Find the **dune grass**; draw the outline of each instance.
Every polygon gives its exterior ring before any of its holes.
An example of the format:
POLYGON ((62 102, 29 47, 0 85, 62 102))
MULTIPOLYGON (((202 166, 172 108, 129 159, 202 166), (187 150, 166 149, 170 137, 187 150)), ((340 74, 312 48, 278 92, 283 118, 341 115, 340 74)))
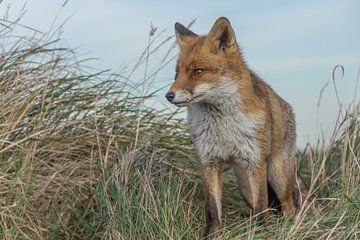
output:
MULTIPOLYGON (((27 36, 16 36, 12 30, 17 23, 1 20, 0 25, 0 227, 0 239, 202 239, 204 224, 203 200, 196 161, 184 120, 176 118, 176 114, 154 109, 143 104, 145 99, 153 97, 154 93, 149 93, 130 83, 128 78, 136 71, 141 71, 140 65, 147 67, 151 54, 164 44, 156 45, 155 29, 150 34, 148 47, 134 67, 126 72, 112 73, 108 71, 96 72, 86 67, 86 62, 79 60, 77 55, 52 34, 31 33, 27 36)), ((231 170, 225 169, 223 188, 223 213, 224 225, 221 239, 360 239, 360 144, 359 121, 360 105, 355 102, 340 117, 329 144, 308 145, 306 149, 298 153, 300 172, 311 186, 311 191, 321 198, 322 209, 304 207, 293 223, 280 216, 271 216, 271 226, 264 227, 254 222, 242 200, 231 170)), ((144 76, 140 88, 156 77, 156 72, 144 76)), ((158 70, 173 58, 170 53, 173 44, 159 66, 158 70)))

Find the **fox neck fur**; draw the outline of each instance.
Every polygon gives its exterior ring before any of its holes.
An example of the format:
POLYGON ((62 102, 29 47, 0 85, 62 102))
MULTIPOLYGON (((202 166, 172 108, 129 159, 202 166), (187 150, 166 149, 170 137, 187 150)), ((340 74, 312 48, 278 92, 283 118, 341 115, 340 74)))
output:
POLYGON ((212 91, 213 95, 205 101, 192 104, 188 108, 188 122, 194 141, 195 147, 199 156, 201 163, 205 164, 214 162, 219 160, 228 163, 240 161, 247 163, 249 167, 255 167, 259 158, 259 143, 256 134, 256 126, 263 125, 263 118, 261 112, 248 112, 244 106, 244 98, 241 93, 246 84, 241 79, 226 77, 222 77, 219 84, 216 87, 212 86, 212 91))

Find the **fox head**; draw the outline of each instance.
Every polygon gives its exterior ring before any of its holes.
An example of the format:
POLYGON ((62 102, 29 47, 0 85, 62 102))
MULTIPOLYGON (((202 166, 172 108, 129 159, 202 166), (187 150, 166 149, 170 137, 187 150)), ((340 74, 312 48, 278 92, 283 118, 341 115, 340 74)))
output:
POLYGON ((212 102, 221 97, 228 95, 234 94, 236 90, 236 84, 233 83, 238 81, 238 77, 242 72, 244 68, 244 63, 241 56, 240 50, 236 42, 235 35, 230 23, 226 18, 222 17, 215 22, 207 36, 199 36, 179 23, 175 23, 176 38, 180 51, 176 69, 175 81, 166 95, 168 101, 178 106, 187 106, 197 102, 212 102))

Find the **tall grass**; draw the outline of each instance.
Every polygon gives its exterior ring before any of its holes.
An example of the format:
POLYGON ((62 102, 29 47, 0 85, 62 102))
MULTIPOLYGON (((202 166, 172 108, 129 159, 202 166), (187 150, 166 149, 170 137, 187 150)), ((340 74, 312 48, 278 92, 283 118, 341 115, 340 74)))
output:
MULTIPOLYGON (((196 162, 184 122, 173 114, 146 106, 143 101, 155 95, 147 90, 159 70, 172 59, 172 46, 152 73, 148 68, 150 56, 172 38, 166 38, 163 43, 156 38, 155 29, 150 32, 148 46, 134 67, 121 73, 95 72, 86 68, 86 62, 79 60, 73 50, 65 47, 62 41, 56 38, 57 34, 41 34, 33 31, 27 36, 16 36, 12 30, 18 25, 2 19, 0 36, 0 239, 202 239, 204 222, 201 187, 196 169, 196 162), (134 72, 145 71, 140 87, 129 82, 134 72)), ((298 153, 302 173, 311 185, 312 192, 321 197, 322 209, 304 208, 293 223, 279 216, 272 216, 272 225, 266 228, 256 224, 249 216, 238 191, 231 171, 225 170, 223 188, 224 225, 222 239, 360 239, 360 177, 359 104, 354 104, 339 121, 329 145, 308 146, 306 150, 298 153)))

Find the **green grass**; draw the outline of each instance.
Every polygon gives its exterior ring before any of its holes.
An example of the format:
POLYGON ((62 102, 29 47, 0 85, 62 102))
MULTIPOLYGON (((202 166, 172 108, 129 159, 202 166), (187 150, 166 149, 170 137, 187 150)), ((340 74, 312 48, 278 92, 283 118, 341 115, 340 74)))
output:
MULTIPOLYGON (((139 85, 130 84, 127 76, 148 66, 153 49, 164 47, 162 41, 157 45, 156 36, 149 36, 149 45, 135 66, 126 72, 112 73, 105 71, 96 73, 86 67, 86 62, 79 60, 73 50, 63 47, 62 41, 52 38, 55 34, 35 35, 16 37, 12 30, 15 26, 3 20, 0 38, 1 49, 0 56, 0 239, 201 239, 203 235, 204 219, 202 190, 197 171, 196 159, 184 121, 176 118, 176 114, 154 109, 143 104, 144 99, 151 98, 155 93, 148 93, 147 88, 159 69, 172 59, 171 54, 167 54, 156 71, 147 74, 139 85)), ((266 227, 256 224, 249 214, 238 190, 231 170, 225 170, 223 188, 223 223, 222 239, 360 239, 360 161, 359 104, 354 102, 339 120, 328 145, 309 146, 303 151, 298 153, 300 172, 311 185, 312 192, 321 197, 322 210, 311 207, 302 211, 293 223, 280 216, 271 216, 271 225, 266 227)))

